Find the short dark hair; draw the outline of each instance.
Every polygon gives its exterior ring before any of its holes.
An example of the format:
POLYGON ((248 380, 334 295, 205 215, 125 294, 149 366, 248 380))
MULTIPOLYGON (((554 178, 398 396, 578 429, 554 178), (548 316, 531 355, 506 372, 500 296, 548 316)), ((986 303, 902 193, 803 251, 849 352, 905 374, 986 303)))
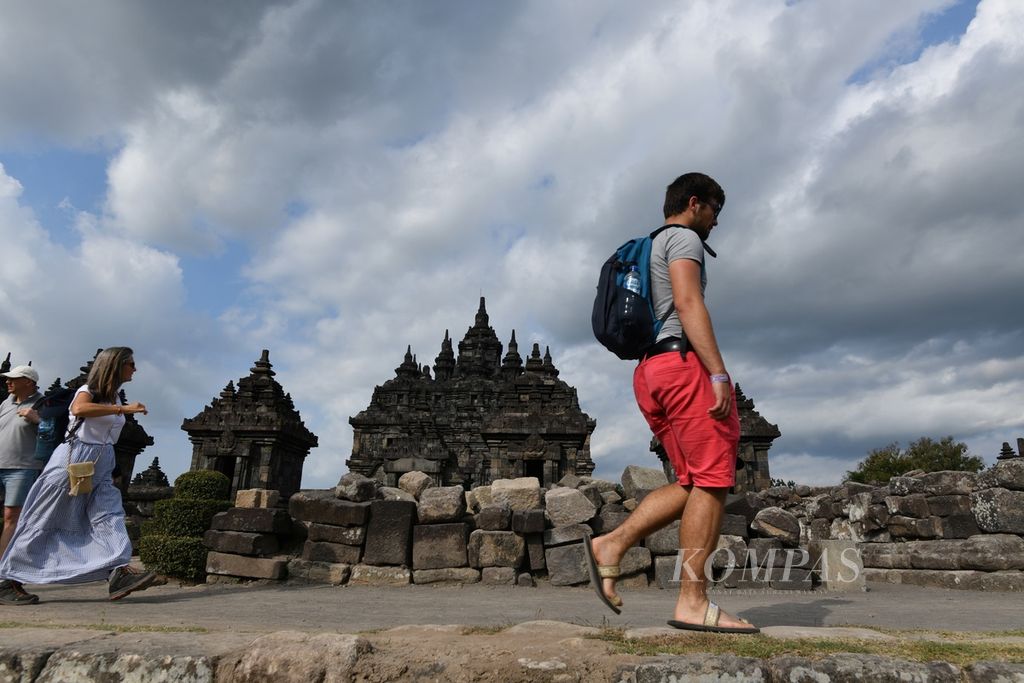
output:
POLYGON ((690 196, 697 196, 701 201, 716 200, 721 208, 725 203, 725 193, 721 186, 712 178, 704 173, 692 172, 681 175, 667 187, 663 211, 665 218, 681 213, 686 210, 690 196))

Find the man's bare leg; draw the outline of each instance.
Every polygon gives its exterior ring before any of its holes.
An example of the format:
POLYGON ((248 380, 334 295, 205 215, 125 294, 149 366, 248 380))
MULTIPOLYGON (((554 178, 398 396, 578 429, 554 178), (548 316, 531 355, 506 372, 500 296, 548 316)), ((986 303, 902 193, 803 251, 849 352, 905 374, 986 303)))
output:
POLYGON ((3 509, 3 522, 4 524, 2 534, 0 534, 0 557, 5 552, 13 535, 20 516, 21 506, 13 507, 5 506, 3 509))
MULTIPOLYGON (((681 518, 686 507, 691 487, 673 483, 658 488, 643 498, 639 505, 620 526, 607 534, 595 538, 592 540, 595 557, 599 565, 617 565, 628 548, 633 546, 641 539, 672 522, 681 518)), ((615 588, 615 580, 606 578, 602 581, 604 594, 613 600, 617 595, 615 588)))
MULTIPOLYGON (((727 488, 704 488, 693 486, 683 514, 680 529, 680 547, 683 554, 683 563, 680 579, 680 593, 674 613, 674 620, 702 624, 708 604, 707 589, 708 578, 705 574, 704 568, 707 560, 717 547, 727 488)), ((718 625, 726 627, 739 627, 750 626, 747 622, 741 621, 722 611, 718 625)))

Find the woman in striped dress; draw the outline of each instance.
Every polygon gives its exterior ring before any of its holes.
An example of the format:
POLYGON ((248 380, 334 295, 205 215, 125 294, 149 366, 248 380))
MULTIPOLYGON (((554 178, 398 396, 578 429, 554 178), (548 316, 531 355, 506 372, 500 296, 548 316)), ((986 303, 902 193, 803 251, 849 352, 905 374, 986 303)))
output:
POLYGON ((126 529, 121 495, 113 483, 111 474, 115 466, 114 447, 125 421, 125 414, 146 412, 146 406, 137 402, 122 404, 117 396, 120 386, 131 379, 136 369, 132 348, 112 346, 98 354, 89 373, 86 384, 79 388, 70 407, 69 438, 56 449, 28 495, 13 537, 0 562, 0 604, 22 605, 38 603, 38 597, 24 591, 20 584, 72 584, 108 579, 109 600, 116 600, 152 584, 157 575, 130 567, 131 545, 126 529), (71 496, 67 464, 92 461, 95 469, 90 493, 71 496))

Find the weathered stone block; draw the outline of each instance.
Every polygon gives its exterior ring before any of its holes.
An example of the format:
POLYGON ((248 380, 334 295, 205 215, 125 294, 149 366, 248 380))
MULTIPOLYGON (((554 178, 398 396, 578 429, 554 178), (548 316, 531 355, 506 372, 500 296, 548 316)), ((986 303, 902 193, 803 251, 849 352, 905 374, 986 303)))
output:
POLYGON ((256 556, 270 555, 279 552, 279 543, 276 535, 212 530, 205 531, 203 541, 205 546, 217 552, 256 556))
POLYGON ((476 517, 476 524, 478 529, 497 531, 506 531, 511 528, 512 516, 511 508, 505 504, 494 504, 481 507, 479 512, 476 517))
POLYGON ((302 559, 313 562, 355 564, 359 562, 362 548, 355 546, 324 542, 306 541, 303 547, 302 559))
POLYGON ((539 480, 535 477, 523 477, 514 479, 500 479, 493 481, 490 487, 491 501, 483 501, 478 492, 478 499, 482 505, 488 502, 506 503, 514 511, 525 511, 542 507, 542 494, 539 480))
POLYGON ((635 546, 628 549, 620 560, 620 569, 621 575, 625 576, 647 571, 652 565, 652 556, 648 548, 635 546))
POLYGON ((630 465, 625 468, 621 480, 625 498, 633 498, 639 501, 648 493, 669 483, 662 469, 648 468, 635 465, 630 465))
POLYGON ((674 556, 662 555, 653 557, 655 572, 655 583, 660 589, 678 588, 679 584, 679 573, 677 570, 677 564, 679 557, 677 548, 677 552, 674 556))
POLYGON ((839 540, 852 540, 858 542, 863 541, 865 537, 861 523, 851 523, 849 520, 839 517, 832 520, 829 532, 830 537, 839 540))
POLYGON ((288 559, 279 557, 267 558, 257 558, 211 551, 207 556, 206 567, 206 572, 212 574, 236 576, 250 578, 279 580, 285 577, 287 568, 288 559))
POLYGON ((598 486, 592 483, 581 486, 577 490, 587 498, 594 506, 598 512, 604 504, 604 500, 602 497, 602 492, 598 486))
POLYGON ((408 565, 410 561, 412 527, 416 516, 416 505, 406 501, 385 501, 380 500, 370 503, 370 518, 367 530, 363 563, 367 565, 408 565))
POLYGON ((592 529, 587 525, 579 524, 569 526, 555 527, 544 532, 543 537, 544 545, 550 547, 578 542, 586 535, 591 535, 592 529))
POLYGON ((369 515, 370 503, 357 503, 341 500, 335 497, 333 491, 327 490, 305 490, 294 494, 289 501, 289 513, 297 520, 342 526, 356 526, 365 524, 369 515))
POLYGON ((417 471, 405 472, 398 480, 398 488, 418 499, 422 492, 433 485, 431 478, 425 473, 417 471))
POLYGON ((313 523, 307 523, 307 537, 309 541, 325 542, 355 546, 361 546, 365 540, 366 534, 366 526, 346 527, 313 523))
POLYGON ((556 483, 559 486, 576 489, 583 484, 581 478, 573 474, 566 474, 556 483))
POLYGON ((594 535, 599 535, 608 533, 617 528, 628 519, 630 513, 622 512, 615 512, 602 510, 600 514, 589 521, 589 525, 594 531, 594 535))
POLYGON ((913 541, 906 543, 910 558, 911 568, 920 569, 960 569, 959 563, 962 550, 963 541, 951 540, 933 540, 931 541, 913 541))
POLYGON ((785 545, 792 547, 798 545, 800 538, 800 527, 797 518, 791 513, 777 507, 768 507, 757 512, 751 525, 753 531, 764 536, 778 539, 785 545))
POLYGON ((337 498, 354 502, 367 502, 376 499, 380 484, 375 480, 354 472, 349 472, 341 477, 335 489, 335 494, 337 498))
POLYGON ((989 488, 971 494, 971 502, 972 510, 980 528, 984 531, 990 533, 1003 533, 1024 534, 1024 491, 1009 490, 1004 488, 989 488))
POLYGON ((233 531, 253 533, 287 534, 291 529, 291 520, 287 512, 281 509, 255 508, 233 508, 213 516, 211 524, 212 529, 222 531, 233 531))
POLYGON ((958 564, 960 569, 972 569, 988 571, 1019 569, 1024 569, 1024 540, 1020 536, 1009 534, 986 534, 973 536, 962 542, 958 564))
POLYGON ((441 583, 449 583, 468 584, 481 582, 481 570, 467 567, 460 567, 458 568, 450 568, 419 570, 414 570, 412 574, 413 583, 418 584, 441 583))
POLYGON ((417 503, 416 497, 406 491, 396 487, 381 486, 378 492, 381 499, 386 500, 397 500, 417 503))
POLYGON ((938 518, 938 522, 940 531, 940 537, 946 539, 964 539, 982 533, 973 514, 969 512, 964 514, 956 514, 938 518))
POLYGON ((860 592, 866 590, 864 567, 861 553, 854 542, 841 540, 825 540, 813 543, 809 548, 813 570, 817 572, 823 589, 831 591, 846 592, 860 592))
POLYGON ((677 520, 647 536, 644 541, 645 547, 649 548, 652 554, 661 556, 670 555, 676 555, 679 551, 680 544, 679 535, 680 522, 677 520))
POLYGON ((830 539, 831 531, 831 525, 828 519, 820 518, 814 518, 811 522, 808 528, 808 541, 812 541, 826 540, 830 539))
POLYGON ((730 514, 725 514, 722 519, 720 533, 723 535, 738 536, 744 538, 749 538, 749 532, 746 518, 740 515, 730 514))
POLYGON ((545 556, 550 582, 553 586, 561 586, 574 585, 589 582, 589 577, 585 563, 585 551, 580 543, 551 547, 546 550, 545 556))
POLYGON ((970 472, 954 471, 941 471, 926 473, 916 477, 921 487, 923 493, 930 495, 968 495, 976 489, 978 475, 970 472))
POLYGON ((780 681, 872 681, 878 682, 915 681, 934 683, 958 683, 962 680, 960 670, 951 664, 940 662, 922 663, 877 655, 855 654, 831 654, 823 658, 807 658, 795 656, 784 656, 772 658, 762 670, 763 680, 780 681))
POLYGON ((600 493, 603 505, 620 504, 623 500, 622 496, 615 491, 607 491, 600 493))
POLYGON ((526 587, 536 587, 536 583, 531 573, 527 572, 524 572, 519 574, 516 578, 515 586, 526 587))
POLYGON ((907 569, 911 568, 910 552, 907 543, 864 543, 858 545, 864 567, 869 568, 892 569, 907 569))
POLYGON ((945 517, 954 515, 971 514, 970 495, 945 495, 943 496, 930 496, 926 498, 930 515, 934 516, 945 517))
POLYGON ((622 505, 624 509, 628 512, 633 512, 637 508, 639 504, 636 498, 629 498, 622 501, 622 505))
POLYGON ((467 547, 468 529, 465 523, 453 523, 451 524, 440 524, 418 525, 413 527, 413 568, 417 570, 464 567, 467 563, 467 547))
POLYGON ((597 507, 586 498, 578 488, 551 488, 544 498, 545 508, 553 526, 568 526, 572 524, 579 524, 587 521, 597 514, 597 507))
POLYGON ((937 517, 931 517, 924 519, 917 519, 894 515, 889 519, 888 529, 893 538, 914 539, 931 539, 938 538, 941 532, 941 526, 937 517))
POLYGON ((517 568, 521 565, 525 556, 525 542, 523 538, 513 532, 476 530, 471 533, 468 545, 468 560, 471 567, 480 568, 494 566, 503 566, 517 568))
POLYGON ((517 573, 515 569, 511 567, 486 567, 481 570, 481 583, 488 585, 514 585, 517 573))
POLYGON ((315 583, 322 583, 334 585, 344 584, 350 576, 351 568, 349 564, 312 561, 295 558, 288 561, 288 578, 315 583))
POLYGON ((239 508, 272 508, 277 506, 280 496, 280 492, 275 490, 259 489, 249 489, 247 490, 239 490, 236 494, 235 506, 239 508))
POLYGON ((546 568, 544 543, 542 534, 531 533, 524 536, 526 545, 528 566, 531 571, 539 571, 546 568))
POLYGON ((747 544, 741 536, 723 534, 719 536, 718 544, 716 550, 711 554, 712 568, 743 567, 747 565, 747 544))
POLYGON ((1018 491, 1024 491, 1024 458, 1015 458, 1000 461, 980 474, 977 483, 977 489, 996 488, 1001 488, 1018 491))
POLYGON ((808 499, 806 503, 806 510, 809 516, 816 519, 824 519, 830 521, 836 517, 832 503, 832 498, 827 494, 819 494, 808 499))
POLYGON ((885 504, 891 516, 895 515, 920 519, 926 518, 930 516, 930 510, 928 502, 924 494, 913 494, 905 496, 890 496, 885 498, 885 504))
POLYGON ((408 567, 380 566, 360 564, 352 568, 349 585, 386 586, 399 586, 411 584, 412 574, 408 567))
POLYGON ((545 511, 541 508, 522 511, 514 511, 512 514, 512 530, 519 534, 536 533, 541 533, 545 531, 546 527, 546 522, 545 511))
POLYGON ((433 487, 425 489, 420 495, 417 510, 420 524, 430 523, 456 521, 462 518, 466 511, 466 505, 464 490, 461 486, 433 487))
POLYGON ((871 506, 872 492, 864 492, 851 495, 845 507, 847 516, 851 522, 862 521, 866 518, 868 509, 871 506))
POLYGON ((481 506, 493 504, 495 501, 493 495, 491 485, 486 485, 473 488, 471 492, 473 493, 478 505, 481 506))

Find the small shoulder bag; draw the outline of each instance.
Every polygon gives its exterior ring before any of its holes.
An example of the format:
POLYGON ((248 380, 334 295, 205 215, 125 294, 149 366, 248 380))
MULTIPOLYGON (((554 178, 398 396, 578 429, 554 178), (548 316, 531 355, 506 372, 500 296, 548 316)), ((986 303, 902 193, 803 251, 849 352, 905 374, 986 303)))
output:
POLYGON ((76 463, 71 462, 73 448, 72 444, 75 439, 77 431, 83 422, 83 418, 77 418, 75 424, 65 440, 69 445, 67 449, 68 457, 67 470, 69 482, 69 496, 75 496, 87 494, 92 491, 92 480, 95 470, 95 464, 92 460, 76 463))

